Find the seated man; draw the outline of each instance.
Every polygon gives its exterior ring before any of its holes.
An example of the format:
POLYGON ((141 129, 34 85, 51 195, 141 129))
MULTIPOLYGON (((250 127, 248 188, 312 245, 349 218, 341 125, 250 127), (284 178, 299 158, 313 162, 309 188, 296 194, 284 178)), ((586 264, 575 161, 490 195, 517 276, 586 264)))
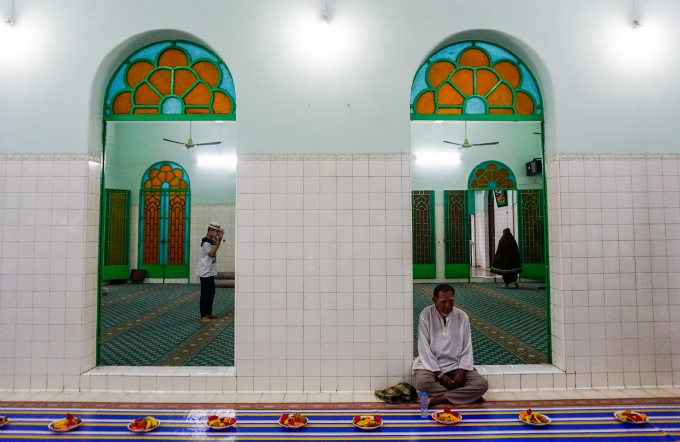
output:
POLYGON ((434 305, 426 307, 420 314, 418 333, 418 347, 419 355, 414 362, 413 366, 416 388, 427 393, 430 398, 430 406, 445 404, 461 405, 478 401, 488 389, 488 382, 473 367, 473 357, 470 324, 467 314, 454 306, 454 288, 447 284, 440 284, 435 287, 433 295, 434 305))

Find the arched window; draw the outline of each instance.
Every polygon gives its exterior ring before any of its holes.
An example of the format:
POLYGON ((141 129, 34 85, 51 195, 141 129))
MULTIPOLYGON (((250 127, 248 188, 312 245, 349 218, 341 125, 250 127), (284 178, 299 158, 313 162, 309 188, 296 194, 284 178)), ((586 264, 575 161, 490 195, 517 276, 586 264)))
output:
POLYGON ((147 270, 147 276, 151 278, 185 278, 189 276, 190 200, 190 182, 186 171, 177 163, 166 161, 157 163, 148 168, 143 177, 140 193, 139 250, 139 268, 147 270))
POLYGON ((474 168, 469 177, 468 184, 468 188, 471 190, 502 189, 508 190, 511 189, 516 189, 516 179, 511 169, 503 163, 496 161, 487 161, 474 168))
POLYGON ((236 109, 234 81, 226 65, 214 52, 197 44, 183 41, 166 41, 149 45, 135 52, 124 61, 110 80, 106 93, 104 109, 104 120, 234 120, 236 109))
POLYGON ((541 121, 543 117, 543 104, 537 83, 528 67, 514 54, 494 44, 477 41, 466 41, 444 47, 428 58, 419 68, 414 79, 411 92, 411 120, 443 119, 474 120, 530 120, 541 121))

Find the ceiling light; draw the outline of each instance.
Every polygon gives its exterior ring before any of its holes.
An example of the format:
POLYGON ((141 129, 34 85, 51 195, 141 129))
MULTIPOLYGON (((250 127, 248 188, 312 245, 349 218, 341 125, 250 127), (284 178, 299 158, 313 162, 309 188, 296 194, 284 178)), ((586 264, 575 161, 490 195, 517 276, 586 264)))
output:
POLYGON ((455 153, 447 152, 421 152, 423 153, 418 153, 415 157, 416 162, 420 164, 427 165, 431 165, 448 166, 458 164, 460 161, 460 155, 455 153))
POLYGON ((14 10, 14 0, 12 0, 11 3, 11 13, 10 18, 6 21, 5 22, 6 25, 10 27, 14 25, 15 24, 15 20, 13 16, 14 10))
POLYGON ((645 27, 637 20, 634 20, 633 23, 634 29, 637 30, 641 30, 645 27))

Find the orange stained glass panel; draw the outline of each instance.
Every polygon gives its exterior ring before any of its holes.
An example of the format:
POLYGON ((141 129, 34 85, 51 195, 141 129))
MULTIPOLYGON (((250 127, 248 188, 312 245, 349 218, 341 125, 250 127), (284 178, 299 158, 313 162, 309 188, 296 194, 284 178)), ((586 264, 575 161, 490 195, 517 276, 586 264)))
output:
POLYGON ((161 94, 166 95, 170 94, 171 84, 171 79, 172 71, 168 69, 159 69, 152 73, 149 77, 149 81, 161 94))
POLYGON ((416 109, 417 113, 422 114, 433 114, 435 110, 434 92, 429 91, 420 95, 417 101, 416 105, 416 109))
POLYGON ((509 171, 507 169, 503 168, 501 168, 500 171, 499 171, 502 176, 507 178, 509 175, 509 171))
POLYGON ((140 82, 144 80, 148 74, 154 67, 152 64, 146 61, 138 61, 130 66, 127 72, 126 77, 129 86, 133 88, 140 82))
POLYGON ((175 177, 170 180, 170 186, 173 187, 178 187, 180 182, 180 180, 176 177, 175 177))
POLYGON ((432 87, 436 87, 448 78, 451 73, 456 67, 453 63, 446 61, 439 61, 431 66, 428 73, 428 79, 432 87))
POLYGON ((134 101, 136 105, 157 105, 160 101, 160 96, 150 87, 148 83, 143 83, 138 86, 134 93, 134 101))
POLYGON ((180 66, 188 66, 188 59, 185 53, 178 49, 172 48, 162 53, 158 61, 158 65, 161 66, 175 67, 180 66))
POLYGON ((437 101, 439 105, 462 105, 464 101, 464 97, 449 83, 447 82, 438 89, 437 95, 437 101))
POLYGON ((211 100, 211 92, 209 88, 203 83, 198 83, 184 98, 185 104, 190 105, 209 105, 211 100))
POLYGON ((512 91, 508 85, 501 83, 495 90, 488 95, 487 99, 488 105, 512 105, 513 100, 513 96, 512 91))
POLYGON ((154 187, 160 187, 162 183, 160 179, 156 178, 153 178, 151 181, 151 185, 154 187))
POLYGON ((479 185, 482 187, 486 187, 488 184, 488 180, 484 177, 480 177, 478 180, 479 185))
POLYGON ((507 187, 510 188, 514 188, 515 186, 514 182, 511 180, 507 180, 507 187))
POLYGON ((160 168, 161 171, 172 171, 172 166, 168 164, 163 164, 160 168))
POLYGON ((131 97, 131 92, 123 92, 118 95, 114 100, 112 106, 114 114, 129 114, 132 108, 131 97))
POLYGON ((214 88, 219 84, 220 77, 220 73, 217 67, 213 63, 206 61, 200 61, 193 64, 192 67, 196 72, 200 78, 207 82, 210 86, 214 88))
POLYGON ((519 69, 512 63, 506 61, 502 61, 495 64, 494 69, 500 74, 502 78, 510 84, 513 88, 517 88, 519 86, 521 77, 519 69))
POLYGON ((197 79, 194 73, 186 69, 178 69, 174 71, 174 93, 180 96, 184 94, 188 89, 196 83, 197 79))
POLYGON ((478 169, 475 171, 475 175, 478 179, 480 177, 484 174, 484 170, 482 169, 478 169))
POLYGON ((135 114, 158 114, 158 109, 152 108, 137 108, 132 112, 135 114))
POLYGON ((160 207, 160 194, 147 194, 144 203, 144 264, 158 264, 159 239, 160 207))
POLYGON ((462 108, 441 108, 437 109, 437 114, 462 114, 463 112, 462 108))
POLYGON ((159 170, 155 168, 149 171, 149 177, 152 178, 158 175, 159 171, 159 170))
POLYGON ((212 108, 214 113, 219 114, 227 114, 231 113, 232 106, 231 101, 227 95, 219 91, 215 91, 213 94, 213 103, 212 108))
POLYGON ((208 108, 187 108, 186 111, 187 114, 208 114, 210 113, 210 109, 208 108))
POLYGON ((186 181, 182 180, 180 184, 180 188, 184 189, 188 188, 188 185, 186 181))
POLYGON ((484 96, 498 83, 499 79, 497 74, 491 70, 482 68, 476 71, 476 93, 479 95, 484 96))
POLYGON ((527 94, 523 92, 516 92, 516 98, 515 107, 517 110, 518 114, 533 114, 534 110, 534 104, 532 98, 527 94))
POLYGON ((490 108, 489 111, 490 114, 512 114, 514 113, 513 109, 507 108, 490 108))
POLYGON ((451 76, 451 80, 458 88, 464 95, 468 96, 473 94, 473 70, 469 69, 460 69, 451 76))
POLYGON ((486 170, 492 171, 494 170, 498 170, 498 168, 496 164, 495 164, 492 163, 487 166, 486 170))
POLYGON ((490 62, 488 56, 482 51, 478 49, 473 48, 467 50, 461 54, 459 61, 460 65, 463 66, 477 67, 482 66, 489 66, 490 62))
POLYGON ((172 172, 176 177, 181 178, 183 177, 183 173, 182 170, 178 169, 174 169, 172 172))

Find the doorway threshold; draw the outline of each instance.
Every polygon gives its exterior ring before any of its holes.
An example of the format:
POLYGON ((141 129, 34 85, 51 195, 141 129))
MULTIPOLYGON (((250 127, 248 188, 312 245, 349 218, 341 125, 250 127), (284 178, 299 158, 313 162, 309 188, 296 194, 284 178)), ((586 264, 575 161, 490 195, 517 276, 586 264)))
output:
POLYGON ((489 381, 489 391, 549 390, 562 389, 567 389, 567 374, 562 370, 550 364, 518 364, 516 365, 474 365, 478 372, 489 381))

